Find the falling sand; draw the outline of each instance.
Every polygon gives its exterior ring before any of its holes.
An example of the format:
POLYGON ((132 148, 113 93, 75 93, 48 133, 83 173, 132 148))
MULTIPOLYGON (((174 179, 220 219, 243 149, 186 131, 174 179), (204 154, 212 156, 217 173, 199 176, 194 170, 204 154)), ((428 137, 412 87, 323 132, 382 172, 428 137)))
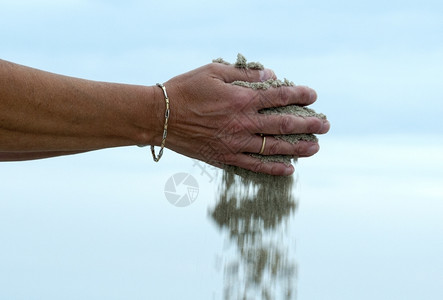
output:
MULTIPOLYGON (((287 105, 289 106, 280 107, 266 108, 259 111, 259 113, 270 115, 274 114, 283 115, 287 114, 305 118, 308 117, 314 117, 322 119, 326 119, 325 114, 317 113, 312 109, 306 107, 295 105, 287 105)), ((263 82, 257 82, 235 81, 231 84, 256 90, 266 90, 272 88, 277 88, 287 86, 296 86, 293 82, 285 78, 284 80, 274 79, 270 79, 263 82)), ((272 137, 294 144, 302 141, 311 142, 317 142, 318 140, 316 136, 312 134, 292 134, 288 135, 275 135, 272 137)), ((289 165, 293 160, 296 161, 297 157, 285 155, 269 155, 249 154, 252 156, 260 159, 264 162, 281 162, 289 165)), ((238 54, 236 63, 233 65, 237 68, 246 69, 263 70, 264 66, 260 63, 256 62, 247 62, 246 58, 242 55, 238 54)), ((229 167, 226 169, 243 177, 247 176, 251 179, 251 177, 263 178, 263 174, 259 174, 236 167, 229 167)), ((221 58, 220 58, 213 60, 213 62, 228 65, 232 65, 221 58)))
MULTIPOLYGON (((285 235, 289 219, 296 209, 297 201, 293 194, 294 185, 296 181, 293 176, 273 176, 254 172, 228 165, 223 171, 215 207, 210 211, 210 215, 220 229, 228 233, 228 239, 237 248, 236 255, 225 260, 224 271, 224 299, 277 299, 280 295, 284 295, 286 299, 292 299, 295 293, 296 267, 291 249, 287 244, 289 240, 285 235)), ((317 113, 311 109, 295 105, 291 105, 283 107, 272 107, 271 103, 268 108, 262 109, 259 113, 270 115, 275 114, 280 115, 289 114, 304 118, 311 117, 326 119, 325 115, 317 113)), ((231 84, 246 88, 257 90, 263 90, 295 85, 288 80, 271 79, 264 82, 254 82, 236 81, 231 84)), ((317 142, 317 137, 312 134, 293 134, 268 136, 294 144, 304 141, 311 142, 317 142)), ((277 162, 289 164, 297 157, 282 155, 269 155, 249 154, 265 162, 277 162)), ((240 53, 234 66, 238 68, 263 70, 264 66, 259 63, 248 63, 240 53)), ((230 65, 229 63, 220 58, 213 62, 230 65)))

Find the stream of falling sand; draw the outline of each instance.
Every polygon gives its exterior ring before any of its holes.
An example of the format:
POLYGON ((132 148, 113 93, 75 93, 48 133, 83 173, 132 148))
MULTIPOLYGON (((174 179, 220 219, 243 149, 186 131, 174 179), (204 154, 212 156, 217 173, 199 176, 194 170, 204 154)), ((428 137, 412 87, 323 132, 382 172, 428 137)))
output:
MULTIPOLYGON (((295 212, 297 205, 293 192, 295 182, 293 176, 274 176, 257 173, 236 167, 228 166, 223 171, 215 206, 209 211, 212 219, 222 231, 226 233, 227 242, 235 248, 232 255, 225 254, 223 258, 224 282, 223 299, 296 299, 296 279, 297 271, 294 254, 291 250, 291 237, 288 229, 290 218, 295 212)), ((259 113, 268 114, 290 114, 302 117, 315 117, 326 119, 325 115, 317 113, 311 109, 295 105, 290 105, 283 107, 271 107, 263 109, 259 113)), ((263 90, 285 86, 295 86, 288 80, 271 79, 264 82, 256 82, 234 81, 234 85, 257 90, 263 90)), ((290 135, 276 135, 275 138, 284 140, 293 144, 303 141, 317 142, 317 137, 312 134, 292 134, 290 135)), ((289 164, 297 157, 283 155, 277 155, 267 156, 256 154, 249 154, 266 162, 281 162, 289 164)), ((262 64, 254 62, 248 63, 245 57, 240 53, 234 66, 238 68, 259 69, 264 69, 262 64)), ((220 58, 212 62, 231 65, 220 58)))

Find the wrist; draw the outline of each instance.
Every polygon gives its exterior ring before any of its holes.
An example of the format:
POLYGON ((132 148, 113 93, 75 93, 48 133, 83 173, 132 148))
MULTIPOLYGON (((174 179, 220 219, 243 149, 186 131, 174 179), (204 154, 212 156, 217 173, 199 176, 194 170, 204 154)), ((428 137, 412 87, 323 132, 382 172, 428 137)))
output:
POLYGON ((154 161, 157 162, 160 160, 163 154, 164 149, 166 141, 168 130, 167 132, 168 128, 169 118, 170 114, 169 99, 166 88, 163 84, 157 83, 156 85, 161 89, 164 97, 165 105, 165 113, 164 115, 165 119, 162 134, 162 139, 159 151, 157 155, 155 151, 154 145, 151 145, 151 151, 153 158, 154 161))
POLYGON ((137 106, 134 107, 135 118, 133 119, 135 122, 134 126, 140 128, 132 138, 134 144, 141 146, 153 145, 157 146, 161 144, 162 139, 164 119, 165 103, 162 91, 158 86, 140 86, 137 92, 137 106))

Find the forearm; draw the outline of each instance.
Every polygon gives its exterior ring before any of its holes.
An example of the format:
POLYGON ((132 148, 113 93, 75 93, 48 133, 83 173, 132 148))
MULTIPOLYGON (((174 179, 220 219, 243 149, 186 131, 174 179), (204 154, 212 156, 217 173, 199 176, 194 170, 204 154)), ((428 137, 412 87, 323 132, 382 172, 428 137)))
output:
MULTIPOLYGON (((330 129, 329 121, 322 117, 306 117, 288 114, 278 115, 268 115, 260 113, 263 109, 292 105, 307 106, 316 101, 317 96, 314 90, 306 87, 287 85, 257 90, 232 84, 237 81, 254 83, 277 79, 271 70, 235 66, 221 62, 215 62, 175 77, 165 83, 172 108, 168 120, 166 147, 178 153, 222 167, 229 165, 273 175, 290 175, 295 170, 292 166, 279 162, 266 162, 249 154, 254 153, 264 156, 284 155, 292 157, 304 157, 314 155, 319 149, 317 141, 302 141, 293 144, 282 140, 276 136, 299 134, 324 134, 330 129)), ((150 87, 98 82, 57 75, 17 65, 0 60, 0 160, 25 160, 71 154, 105 148, 132 145, 158 145, 162 142, 165 120, 165 99, 162 90, 154 85, 150 87)))
MULTIPOLYGON (((156 98, 161 97, 155 87, 148 87, 91 81, 58 75, 41 71, 0 60, 0 159, 8 153, 34 153, 41 157, 80 152, 111 147, 142 144, 158 144, 161 134, 162 119, 161 106, 162 102, 156 98)), ((16 154, 20 156, 25 154, 16 154)))
POLYGON ((38 159, 50 158, 58 156, 63 156, 82 153, 87 151, 48 151, 44 152, 0 152, 0 161, 4 162, 13 161, 35 160, 38 159))

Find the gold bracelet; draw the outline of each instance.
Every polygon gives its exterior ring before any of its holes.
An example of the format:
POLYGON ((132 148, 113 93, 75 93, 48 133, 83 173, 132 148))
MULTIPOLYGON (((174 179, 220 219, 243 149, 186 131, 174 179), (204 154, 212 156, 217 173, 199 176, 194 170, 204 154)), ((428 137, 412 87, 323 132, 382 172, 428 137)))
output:
POLYGON ((165 121, 164 125, 162 141, 160 146, 160 150, 158 156, 156 156, 154 147, 155 146, 151 145, 151 150, 154 162, 158 162, 159 161, 163 154, 163 152, 166 140, 169 117, 170 113, 169 104, 169 99, 166 91, 166 87, 162 84, 158 83, 156 85, 162 89, 165 99, 166 106, 165 115, 165 121))

